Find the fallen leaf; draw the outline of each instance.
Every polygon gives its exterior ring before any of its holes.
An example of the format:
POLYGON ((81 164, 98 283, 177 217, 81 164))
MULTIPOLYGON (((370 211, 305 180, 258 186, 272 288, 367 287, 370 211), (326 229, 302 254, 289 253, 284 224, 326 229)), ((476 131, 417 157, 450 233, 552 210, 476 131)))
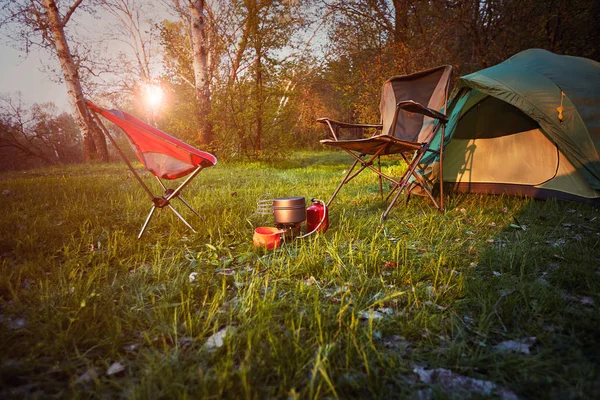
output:
POLYGON ((184 337, 180 338, 178 343, 180 347, 180 348, 184 349, 188 347, 193 343, 193 339, 189 337, 184 337))
POLYGON ((490 396, 494 395, 505 400, 518 400, 517 396, 509 390, 498 386, 493 382, 464 376, 456 374, 449 370, 443 368, 439 368, 430 370, 420 367, 415 367, 414 371, 423 383, 437 385, 443 392, 455 398, 467 398, 483 396, 490 396))
POLYGON ((7 324, 8 328, 12 330, 18 330, 24 328, 26 324, 26 320, 23 318, 18 318, 14 320, 9 320, 7 324))
POLYGON ((550 284, 545 278, 541 277, 539 277, 536 281, 542 285, 548 287, 550 286, 550 284))
POLYGON ((423 303, 426 305, 434 307, 441 311, 445 310, 448 308, 443 306, 434 303, 434 302, 430 300, 427 300, 423 303))
POLYGON ((316 279, 312 276, 310 276, 310 277, 305 280, 304 279, 304 284, 308 286, 310 286, 318 283, 316 279))
POLYGON ((400 355, 406 355, 408 348, 413 344, 406 340, 403 336, 397 335, 392 335, 394 336, 383 338, 383 344, 386 348, 393 349, 397 350, 400 355))
POLYGON ((530 354, 530 349, 536 342, 536 337, 529 337, 519 340, 512 340, 504 341, 492 347, 495 349, 502 352, 515 352, 525 354, 530 354))
POLYGON ((583 297, 579 297, 579 301, 581 304, 588 305, 593 305, 594 303, 594 301, 592 297, 586 296, 581 296, 583 297))
POLYGON ((385 263, 385 267, 388 269, 395 269, 397 268, 399 264, 398 262, 386 261, 385 263))
POLYGON ((562 296, 565 300, 569 300, 575 302, 585 305, 593 306, 594 305, 594 301, 592 297, 586 296, 576 296, 571 294, 567 292, 562 292, 562 296))
POLYGON ((362 320, 374 320, 374 321, 383 319, 387 316, 391 316, 394 314, 394 310, 391 308, 387 307, 383 307, 375 310, 370 310, 364 311, 359 313, 359 318, 362 320))
POLYGON ((392 315, 394 314, 394 310, 392 308, 388 307, 384 307, 384 308, 377 309, 376 312, 378 312, 382 314, 388 315, 392 315))
POLYGON ((227 268, 225 268, 220 270, 216 273, 223 275, 233 275, 237 272, 233 269, 227 268))
POLYGON ((90 368, 84 373, 78 377, 75 381, 76 384, 84 383, 88 383, 98 378, 98 374, 96 369, 94 368, 90 368))
POLYGON ((106 373, 106 375, 110 376, 118 374, 124 371, 125 370, 125 366, 118 362, 114 362, 116 363, 111 364, 106 373))
POLYGON ((205 343, 205 347, 210 351, 213 351, 223 346, 224 340, 227 335, 233 328, 223 328, 214 334, 209 337, 205 343))
POLYGON ((133 352, 134 351, 139 347, 139 344, 135 343, 131 344, 124 346, 124 349, 127 351, 133 352))

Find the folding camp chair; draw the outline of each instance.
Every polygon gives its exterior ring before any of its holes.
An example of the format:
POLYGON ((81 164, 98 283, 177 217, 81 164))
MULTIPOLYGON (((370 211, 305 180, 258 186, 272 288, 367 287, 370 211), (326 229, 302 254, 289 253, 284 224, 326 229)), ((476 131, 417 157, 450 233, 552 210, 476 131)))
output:
POLYGON ((217 163, 216 157, 211 154, 199 150, 122 111, 103 109, 86 100, 87 107, 91 110, 92 116, 99 125, 104 133, 115 147, 135 177, 149 196, 153 204, 151 209, 138 235, 138 240, 143 235, 156 209, 168 207, 191 231, 196 232, 193 228, 171 204, 172 199, 177 198, 195 214, 199 216, 198 212, 189 205, 181 196, 181 192, 202 169, 213 166, 217 163), (98 113, 121 128, 128 138, 141 162, 156 178, 164 191, 162 196, 154 195, 148 186, 142 179, 99 118, 98 113), (170 180, 179 178, 188 176, 176 189, 169 189, 162 183, 161 178, 170 180))
POLYGON ((344 150, 354 158, 354 162, 328 201, 327 206, 332 202, 342 187, 366 169, 373 170, 379 177, 380 191, 382 194, 382 177, 392 183, 392 190, 387 197, 386 201, 396 192, 388 207, 381 217, 385 219, 403 191, 410 186, 412 191, 417 185, 422 188, 438 210, 444 211, 442 179, 443 139, 438 151, 430 147, 433 140, 441 130, 442 136, 448 119, 441 111, 445 112, 452 71, 452 66, 442 66, 409 75, 392 77, 384 83, 380 104, 381 124, 353 124, 334 121, 328 118, 321 118, 316 121, 327 125, 332 138, 320 141, 324 144, 344 150), (432 195, 432 191, 421 176, 415 171, 422 157, 429 151, 440 156, 440 197, 439 204, 432 195), (381 172, 380 155, 400 154, 408 168, 399 180, 381 172), (371 137, 355 139, 342 139, 340 135, 341 129, 374 129, 375 133, 371 137), (379 167, 375 168, 373 164, 375 160, 379 161, 379 167))

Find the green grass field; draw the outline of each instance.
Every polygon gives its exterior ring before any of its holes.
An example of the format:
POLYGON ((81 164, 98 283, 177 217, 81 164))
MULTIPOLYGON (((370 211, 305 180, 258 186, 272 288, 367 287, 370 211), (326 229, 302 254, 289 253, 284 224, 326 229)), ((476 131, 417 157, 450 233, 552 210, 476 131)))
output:
MULTIPOLYGON (((178 207, 199 232, 194 234, 167 211, 153 221, 141 241, 135 238, 151 204, 122 162, 0 174, 0 398, 230 398, 234 399, 407 398, 520 398, 577 399, 600 398, 600 211, 581 204, 453 193, 446 198, 448 211, 441 215, 422 197, 395 207, 383 227, 379 219, 387 204, 379 197, 377 179, 367 172, 343 189, 330 210, 330 229, 326 234, 288 243, 271 253, 251 246, 254 227, 273 225, 272 217, 255 214, 257 200, 293 196, 328 199, 349 163, 341 153, 297 153, 282 163, 221 163, 202 172, 188 189, 186 199, 201 212, 200 219, 178 207)), ((397 176, 401 168, 390 162, 383 169, 397 176)))

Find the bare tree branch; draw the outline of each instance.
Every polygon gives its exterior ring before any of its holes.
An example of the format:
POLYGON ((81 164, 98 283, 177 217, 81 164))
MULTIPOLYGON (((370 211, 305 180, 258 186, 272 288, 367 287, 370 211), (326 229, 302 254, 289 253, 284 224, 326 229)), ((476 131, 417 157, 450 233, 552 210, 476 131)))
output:
POLYGON ((84 0, 76 0, 74 4, 72 5, 71 6, 64 16, 61 21, 61 26, 64 28, 66 26, 70 19, 73 14, 82 2, 84 0))

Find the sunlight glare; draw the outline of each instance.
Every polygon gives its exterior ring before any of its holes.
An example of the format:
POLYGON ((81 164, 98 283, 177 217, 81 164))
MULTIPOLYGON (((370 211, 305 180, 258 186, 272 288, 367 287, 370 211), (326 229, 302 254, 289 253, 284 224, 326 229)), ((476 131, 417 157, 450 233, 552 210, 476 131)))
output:
POLYGON ((153 107, 157 107, 162 101, 164 97, 164 93, 162 88, 158 85, 154 84, 145 84, 143 87, 143 94, 146 102, 149 106, 153 107))

